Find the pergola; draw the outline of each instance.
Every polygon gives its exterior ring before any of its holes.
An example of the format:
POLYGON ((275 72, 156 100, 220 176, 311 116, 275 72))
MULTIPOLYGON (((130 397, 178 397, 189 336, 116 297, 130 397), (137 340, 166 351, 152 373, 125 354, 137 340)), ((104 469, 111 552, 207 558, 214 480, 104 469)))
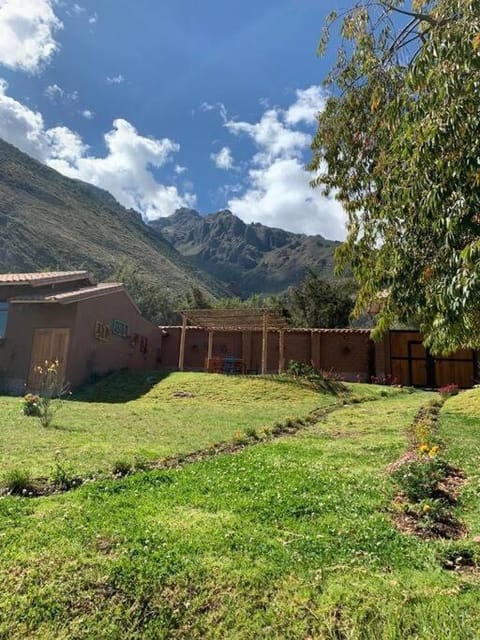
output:
POLYGON ((207 361, 212 360, 214 334, 218 332, 239 331, 245 332, 256 331, 262 331, 261 373, 265 374, 267 370, 268 338, 268 332, 274 330, 279 332, 279 372, 284 370, 284 331, 289 327, 283 316, 274 310, 266 309, 188 309, 180 312, 182 317, 182 326, 179 355, 179 370, 184 371, 184 364, 186 333, 188 324, 208 331, 208 346, 207 361))

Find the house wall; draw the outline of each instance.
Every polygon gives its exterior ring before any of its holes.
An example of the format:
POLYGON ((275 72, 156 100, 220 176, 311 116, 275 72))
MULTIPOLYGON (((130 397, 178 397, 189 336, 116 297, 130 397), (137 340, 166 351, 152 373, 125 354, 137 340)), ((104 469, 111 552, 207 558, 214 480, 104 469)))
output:
MULTIPOLYGON (((74 389, 87 380, 91 374, 102 374, 123 368, 140 369, 153 369, 157 367, 161 347, 162 333, 159 328, 142 317, 125 292, 116 292, 111 294, 66 305, 56 304, 11 304, 9 311, 5 338, 0 341, 0 386, 10 393, 21 394, 26 391, 30 368, 34 333, 35 329, 60 328, 70 330, 70 336, 65 379, 74 389), (112 335, 108 342, 99 341, 95 336, 95 325, 97 320, 111 327, 112 318, 127 323, 130 335, 144 336, 148 339, 146 355, 140 352, 140 338, 135 345, 130 339, 112 335)), ((19 294, 9 286, 8 291, 9 298, 19 294)))
POLYGON ((67 306, 61 306, 57 304, 12 304, 9 309, 5 338, 0 341, 0 385, 10 393, 21 394, 25 392, 29 373, 34 334, 35 328, 67 328, 72 330, 75 324, 75 305, 67 306))
MULTIPOLYGON (((291 360, 311 363, 318 368, 331 370, 346 379, 367 381, 375 374, 376 354, 376 345, 370 340, 368 332, 346 332, 331 330, 313 331, 292 329, 284 333, 284 356, 286 364, 291 360)), ((245 332, 239 331, 223 331, 214 333, 213 356, 232 356, 244 360, 247 370, 253 372, 261 372, 262 331, 245 332)), ((187 329, 186 336, 184 365, 186 369, 199 370, 204 369, 208 346, 208 331, 193 327, 187 329)), ((174 368, 178 367, 178 361, 181 327, 164 327, 167 334, 163 339, 161 357, 162 366, 174 368)), ((271 330, 268 334, 267 368, 268 372, 279 372, 279 333, 271 330)))
POLYGON ((151 370, 157 367, 161 349, 162 333, 159 328, 142 317, 125 292, 118 292, 78 302, 76 317, 71 340, 67 371, 67 379, 74 388, 94 374, 102 374, 122 368, 151 370), (98 340, 95 335, 95 327, 97 320, 111 328, 113 319, 127 323, 129 337, 126 338, 111 334, 108 342, 98 340), (140 352, 140 335, 147 338, 147 354, 140 352), (138 337, 135 345, 131 338, 136 333, 138 337))

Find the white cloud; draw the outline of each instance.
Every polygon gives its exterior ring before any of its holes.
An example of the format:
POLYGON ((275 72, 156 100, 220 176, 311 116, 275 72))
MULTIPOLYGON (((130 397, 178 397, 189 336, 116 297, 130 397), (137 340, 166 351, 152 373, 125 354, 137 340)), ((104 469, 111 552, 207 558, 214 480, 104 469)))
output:
POLYGON ((187 171, 187 167, 177 164, 176 164, 174 168, 174 170, 175 174, 180 175, 187 171))
POLYGON ((232 120, 226 122, 225 127, 235 135, 247 135, 256 146, 256 152, 251 159, 247 179, 247 186, 243 193, 229 199, 228 206, 234 213, 247 222, 257 222, 300 233, 314 234, 318 233, 330 239, 343 239, 345 235, 345 214, 340 204, 333 198, 328 198, 310 187, 311 174, 304 168, 304 156, 311 142, 311 136, 295 127, 298 123, 314 124, 316 114, 326 105, 322 88, 313 86, 305 90, 296 91, 296 101, 285 110, 278 108, 269 108, 256 123, 240 122, 232 120))
POLYGON ((262 164, 267 164, 279 157, 296 157, 300 155, 302 151, 310 142, 310 136, 303 132, 291 129, 281 122, 282 112, 276 109, 269 109, 263 115, 261 119, 258 123, 252 124, 246 122, 228 121, 225 125, 229 131, 237 135, 244 133, 251 137, 259 149, 259 153, 254 158, 255 163, 262 164))
POLYGON ((234 163, 232 155, 230 148, 225 146, 217 153, 212 153, 210 156, 211 159, 215 164, 217 168, 225 170, 229 170, 234 167, 234 163))
POLYGON ((43 65, 48 63, 59 46, 54 37, 55 31, 62 28, 62 24, 53 11, 53 0, 0 0, 0 64, 15 70, 21 70, 33 73, 39 71, 43 65))
POLYGON ((107 83, 108 84, 112 85, 115 84, 119 84, 124 83, 125 79, 122 74, 118 74, 117 76, 109 77, 108 75, 106 79, 107 83))
POLYGON ((200 106, 200 110, 205 112, 214 111, 218 111, 222 120, 225 122, 227 121, 227 110, 225 106, 222 102, 218 102, 213 104, 207 102, 203 102, 200 106))
POLYGON ((96 24, 98 19, 98 14, 95 12, 94 14, 90 16, 88 20, 89 24, 96 24))
POLYGON ((85 119, 91 120, 95 117, 95 113, 92 111, 88 109, 86 109, 82 111, 81 114, 85 119))
POLYGON ((73 10, 76 14, 80 14, 84 12, 85 12, 85 8, 76 3, 75 2, 73 6, 73 10))
POLYGON ((113 128, 105 135, 106 155, 102 157, 92 156, 79 135, 66 127, 46 128, 41 114, 30 109, 6 94, 8 84, 0 79, 0 137, 68 176, 86 181, 108 190, 125 206, 139 210, 149 219, 168 215, 181 206, 195 206, 196 198, 192 192, 180 193, 175 186, 161 184, 154 175, 154 170, 164 166, 179 149, 178 144, 168 138, 158 139, 143 136, 126 120, 118 119, 113 122, 113 128))
POLYGON ((53 102, 57 102, 78 101, 78 92, 74 91, 70 93, 66 91, 58 85, 54 83, 54 84, 47 86, 43 94, 53 102))
POLYGON ((286 124, 293 125, 303 122, 310 125, 315 124, 317 114, 325 108, 326 98, 325 92, 322 87, 314 85, 304 90, 297 90, 296 93, 297 100, 286 111, 285 118, 286 124))
POLYGON ((330 239, 339 239, 345 237, 345 217, 341 205, 332 198, 325 198, 319 192, 312 189, 309 184, 310 177, 299 160, 295 158, 282 158, 276 160, 267 167, 253 168, 249 171, 249 187, 243 195, 232 198, 228 201, 228 207, 245 222, 260 222, 266 225, 280 228, 299 233, 320 234, 330 239))

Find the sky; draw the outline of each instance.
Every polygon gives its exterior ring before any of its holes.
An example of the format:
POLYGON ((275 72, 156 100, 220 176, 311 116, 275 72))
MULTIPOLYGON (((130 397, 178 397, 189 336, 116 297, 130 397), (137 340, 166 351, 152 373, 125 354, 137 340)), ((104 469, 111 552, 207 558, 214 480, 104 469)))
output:
POLYGON ((325 17, 333 9, 342 9, 349 0, 152 0, 0 0, 0 137, 66 175, 92 183, 111 192, 124 206, 140 211, 146 221, 167 216, 180 207, 192 207, 205 214, 228 208, 246 222, 258 222, 295 232, 320 235, 341 241, 345 236, 345 214, 337 201, 310 187, 311 174, 304 168, 311 157, 310 143, 316 127, 316 114, 324 108, 327 95, 321 83, 336 56, 333 47, 324 59, 315 55, 325 17))

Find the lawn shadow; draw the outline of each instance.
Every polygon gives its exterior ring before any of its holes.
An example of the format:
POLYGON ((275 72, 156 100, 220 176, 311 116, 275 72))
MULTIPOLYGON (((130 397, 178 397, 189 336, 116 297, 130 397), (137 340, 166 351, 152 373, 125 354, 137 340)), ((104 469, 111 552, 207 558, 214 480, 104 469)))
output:
POLYGON ((292 376, 285 374, 272 374, 268 375, 263 375, 255 376, 258 378, 273 381, 291 386, 301 387, 329 395, 339 396, 342 395, 348 395, 352 392, 343 382, 325 377, 318 377, 315 379, 309 379, 303 376, 292 376))
POLYGON ((172 372, 168 370, 141 371, 121 370, 122 371, 113 372, 89 382, 72 395, 72 400, 91 403, 106 403, 119 404, 138 399, 147 393, 157 384, 169 376, 172 372))

